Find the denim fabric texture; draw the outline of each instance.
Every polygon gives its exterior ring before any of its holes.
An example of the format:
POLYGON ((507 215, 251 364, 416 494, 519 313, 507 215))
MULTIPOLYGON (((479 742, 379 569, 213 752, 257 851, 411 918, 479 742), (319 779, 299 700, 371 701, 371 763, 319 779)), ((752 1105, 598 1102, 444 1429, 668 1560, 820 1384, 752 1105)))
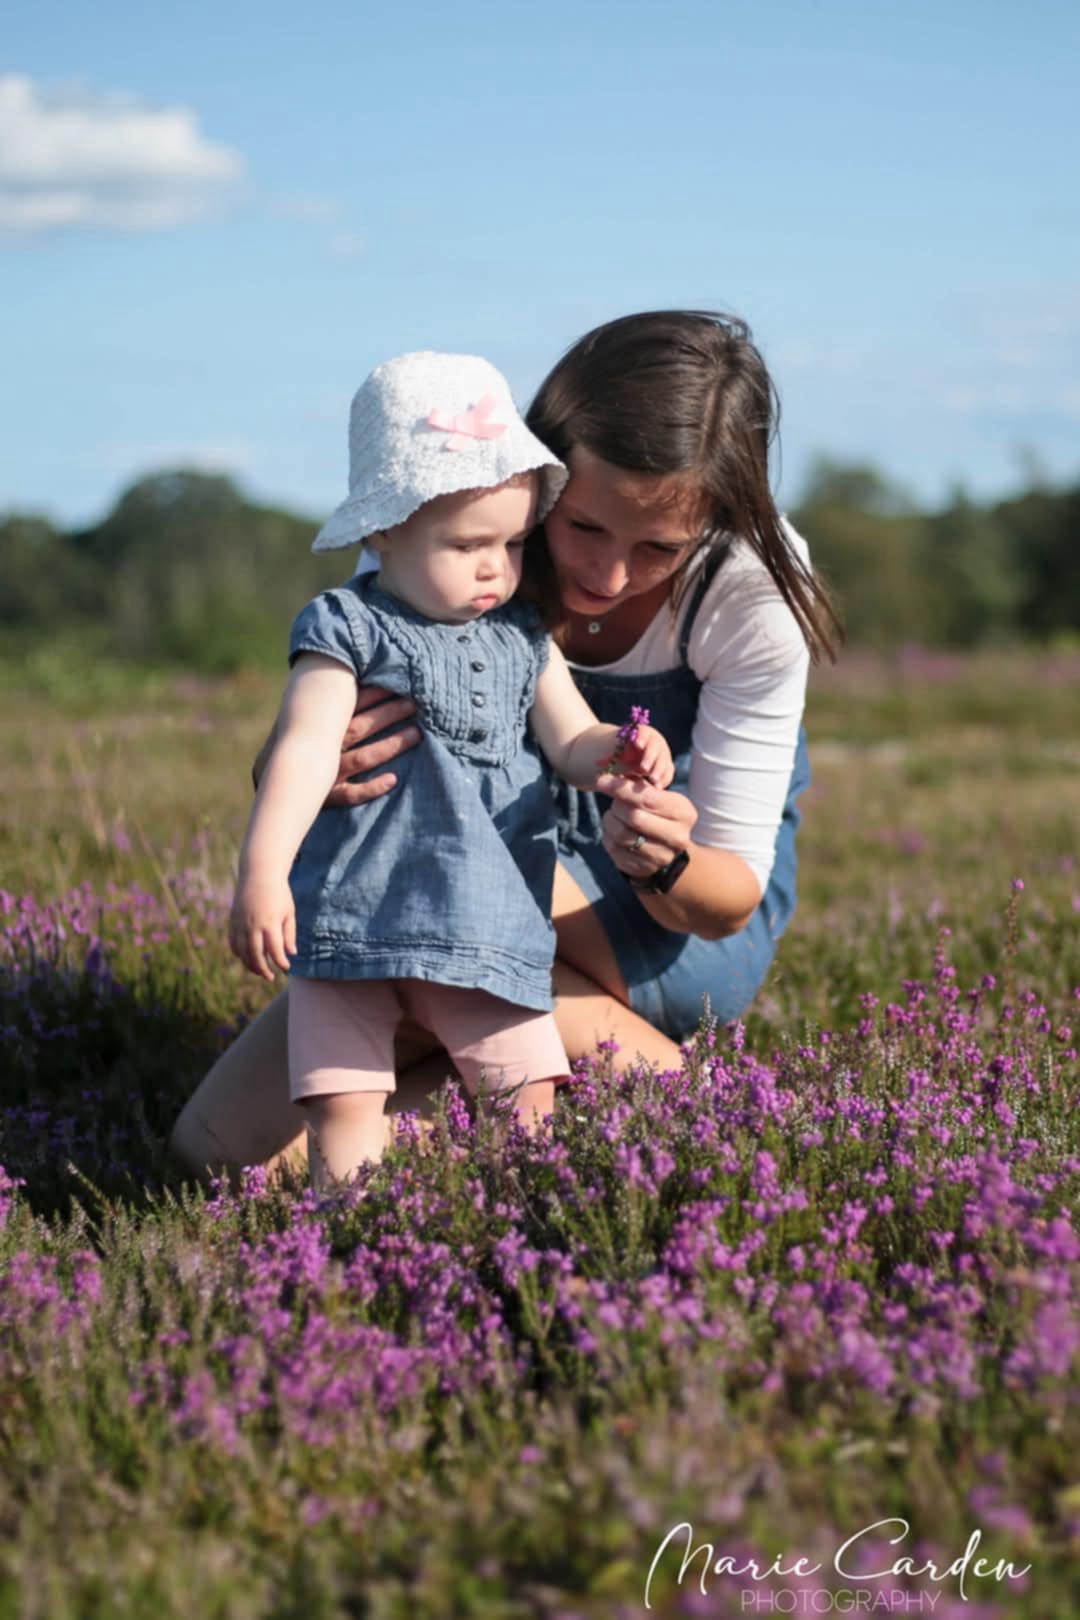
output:
POLYGON ((398 786, 361 807, 321 810, 298 853, 289 877, 297 913, 297 946, 289 971, 297 977, 341 980, 408 978, 486 990, 519 1006, 545 1011, 552 1007, 551 975, 555 938, 549 914, 556 852, 553 806, 535 744, 527 734, 527 718, 548 653, 548 638, 533 608, 516 600, 468 624, 435 623, 380 588, 370 573, 321 594, 298 614, 289 639, 290 665, 302 651, 322 653, 348 665, 359 679, 414 698, 423 740, 393 763, 398 786))
MULTIPOLYGON (((743 1014, 759 989, 796 905, 796 834, 801 818, 796 802, 811 780, 804 728, 800 727, 797 749, 776 845, 774 863, 762 901, 747 926, 738 933, 713 942, 664 929, 652 919, 601 844, 601 819, 611 802, 607 797, 576 790, 550 774, 550 787, 558 809, 559 859, 592 904, 614 952, 628 988, 632 1009, 679 1042, 689 1037, 701 1022, 707 997, 710 1014, 727 1023, 743 1014)), ((701 686, 687 661, 690 630, 702 599, 725 555, 722 551, 703 569, 689 600, 680 631, 680 666, 651 674, 611 674, 580 667, 573 669, 574 681, 601 721, 623 725, 633 703, 649 709, 651 723, 668 739, 677 769, 671 790, 686 793, 691 759, 690 746, 701 686)))

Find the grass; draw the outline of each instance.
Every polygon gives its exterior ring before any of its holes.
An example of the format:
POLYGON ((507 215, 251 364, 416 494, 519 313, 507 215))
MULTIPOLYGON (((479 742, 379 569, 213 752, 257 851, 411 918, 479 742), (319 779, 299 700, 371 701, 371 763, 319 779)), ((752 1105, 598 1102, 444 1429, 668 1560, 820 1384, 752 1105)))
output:
POLYGON ((685 1578, 672 1552, 657 1562, 649 1612, 669 1616, 762 1613, 770 1593, 817 1613, 854 1588, 899 1612, 1048 1617, 1072 1612, 1079 1530, 1075 1200, 1080 1177, 1074 1036, 1080 961, 1075 659, 1015 651, 958 660, 907 652, 888 662, 857 656, 814 680, 808 717, 814 778, 800 835, 800 908, 745 1029, 701 1032, 680 1074, 612 1079, 598 1053, 539 1141, 499 1136, 451 1090, 427 1139, 407 1124, 360 1197, 319 1203, 299 1185, 199 1192, 166 1165, 162 1146, 172 1118, 217 1050, 269 993, 229 960, 221 933, 231 868, 251 797, 246 771, 275 707, 278 681, 258 674, 221 682, 49 661, 6 673, 3 731, 9 768, 0 850, 0 1023, 5 1081, 0 1160, 0 1620, 231 1617, 639 1616, 653 1554, 681 1520, 738 1564, 802 1556, 825 1566, 813 1579, 685 1578), (874 1548, 877 1571, 904 1555, 945 1568, 979 1527, 984 1557, 1031 1568, 1024 1578, 959 1577, 840 1577, 831 1561, 844 1537, 892 1515, 911 1523, 902 1546, 874 1548))

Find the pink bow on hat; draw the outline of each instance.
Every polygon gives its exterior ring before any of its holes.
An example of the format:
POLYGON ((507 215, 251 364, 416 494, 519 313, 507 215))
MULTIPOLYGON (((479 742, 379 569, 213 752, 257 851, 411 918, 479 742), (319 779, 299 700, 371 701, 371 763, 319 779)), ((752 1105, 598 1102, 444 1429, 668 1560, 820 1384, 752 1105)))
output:
POLYGON ((430 427, 449 433, 451 437, 446 442, 444 448, 448 450, 458 450, 466 448, 469 439, 493 439, 506 432, 507 423, 487 421, 499 398, 494 394, 489 393, 481 398, 477 403, 465 412, 453 416, 449 413, 438 409, 433 409, 426 420, 430 427))

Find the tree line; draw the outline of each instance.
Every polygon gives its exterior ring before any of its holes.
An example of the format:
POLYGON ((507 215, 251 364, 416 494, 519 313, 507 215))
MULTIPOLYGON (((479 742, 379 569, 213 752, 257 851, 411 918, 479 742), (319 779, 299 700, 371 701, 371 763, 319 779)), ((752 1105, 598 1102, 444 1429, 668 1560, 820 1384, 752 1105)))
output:
MULTIPOLYGON (((310 554, 317 521, 250 501, 228 477, 179 469, 151 474, 127 488, 100 525, 63 532, 42 517, 14 512, 0 519, 0 625, 10 646, 44 637, 76 640, 85 653, 213 671, 282 664, 286 631, 300 605, 321 589, 342 582, 353 566, 352 553, 310 554)), ((923 511, 875 468, 820 458, 791 517, 809 542, 814 563, 836 595, 851 644, 889 648, 908 643, 953 647, 1022 640, 1054 641, 1080 631, 1080 484, 1063 488, 1034 487, 1012 499, 980 504, 959 491, 939 510, 923 511)))

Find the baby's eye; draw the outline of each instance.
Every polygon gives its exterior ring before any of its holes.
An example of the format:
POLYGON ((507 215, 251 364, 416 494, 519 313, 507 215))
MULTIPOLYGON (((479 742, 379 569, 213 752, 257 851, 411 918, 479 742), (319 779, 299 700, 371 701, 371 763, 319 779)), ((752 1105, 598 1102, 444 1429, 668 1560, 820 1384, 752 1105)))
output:
POLYGON ((671 546, 660 542, 647 542, 647 549, 654 555, 659 555, 669 557, 679 555, 683 548, 675 546, 671 546))
POLYGON ((571 527, 581 532, 596 533, 600 533, 600 526, 580 520, 571 518, 569 521, 571 527))
POLYGON ((455 543, 453 549, 459 552, 466 553, 471 553, 478 549, 475 543, 455 543))
POLYGON ((519 551, 523 551, 525 543, 524 538, 507 541, 507 550, 519 551))

